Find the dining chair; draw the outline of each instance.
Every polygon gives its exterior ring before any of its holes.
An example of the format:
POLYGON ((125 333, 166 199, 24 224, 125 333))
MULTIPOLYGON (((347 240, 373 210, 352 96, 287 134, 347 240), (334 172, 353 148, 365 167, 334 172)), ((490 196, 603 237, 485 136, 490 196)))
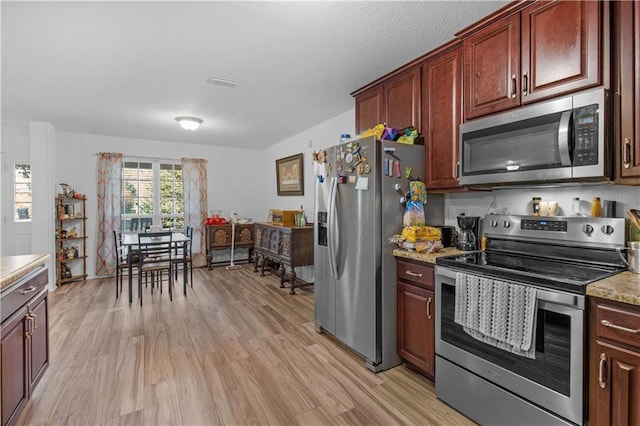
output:
POLYGON ((173 288, 173 251, 172 232, 147 232, 138 234, 138 245, 140 251, 138 269, 138 284, 140 304, 142 305, 142 286, 143 276, 151 275, 151 290, 152 294, 157 280, 161 293, 162 289, 163 272, 167 271, 167 283, 169 292, 170 300, 172 300, 173 288))
POLYGON ((122 245, 122 237, 120 232, 114 230, 113 232, 116 257, 116 299, 118 299, 121 292, 122 292, 123 280, 123 275, 124 271, 128 271, 129 266, 127 256, 127 247, 122 245))
POLYGON ((180 267, 185 268, 186 266, 189 270, 190 281, 190 285, 193 289, 193 274, 192 253, 193 231, 193 226, 186 226, 184 230, 185 236, 189 238, 184 247, 176 247, 174 256, 173 261, 175 265, 175 278, 178 279, 178 271, 180 267))

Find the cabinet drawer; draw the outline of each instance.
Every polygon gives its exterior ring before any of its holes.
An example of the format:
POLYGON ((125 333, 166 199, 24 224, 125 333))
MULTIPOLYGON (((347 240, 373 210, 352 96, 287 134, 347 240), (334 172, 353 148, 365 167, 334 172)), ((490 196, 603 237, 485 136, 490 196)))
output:
POLYGON ((605 339, 636 347, 640 347, 640 309, 634 307, 630 305, 615 304, 604 302, 598 300, 593 305, 595 310, 591 314, 595 316, 596 337, 599 339, 605 339))
POLYGON ((34 297, 39 294, 42 289, 47 285, 48 279, 48 273, 46 267, 38 272, 32 272, 31 276, 23 277, 23 282, 14 289, 8 294, 2 296, 0 303, 1 319, 0 323, 5 320, 21 307, 34 297))
POLYGON ((432 289, 434 286, 434 270, 433 266, 428 265, 418 262, 412 262, 404 260, 397 260, 397 278, 400 280, 408 281, 425 286, 432 289))

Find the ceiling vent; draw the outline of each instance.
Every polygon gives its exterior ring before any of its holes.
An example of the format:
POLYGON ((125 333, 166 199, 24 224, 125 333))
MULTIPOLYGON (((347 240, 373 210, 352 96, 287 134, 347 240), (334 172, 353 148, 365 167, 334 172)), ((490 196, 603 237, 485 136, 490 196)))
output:
POLYGON ((209 76, 205 82, 208 84, 227 87, 233 87, 237 86, 238 82, 239 81, 220 77, 213 76, 209 76))

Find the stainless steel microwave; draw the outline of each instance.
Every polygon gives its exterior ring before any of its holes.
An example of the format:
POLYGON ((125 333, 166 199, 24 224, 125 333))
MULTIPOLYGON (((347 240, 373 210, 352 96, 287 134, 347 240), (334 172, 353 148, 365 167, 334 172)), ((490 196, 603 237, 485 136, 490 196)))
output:
POLYGON ((529 182, 560 182, 574 180, 606 180, 609 170, 610 155, 606 152, 607 114, 609 98, 608 91, 601 88, 523 107, 519 109, 464 123, 460 127, 460 182, 464 185, 496 185, 529 182))

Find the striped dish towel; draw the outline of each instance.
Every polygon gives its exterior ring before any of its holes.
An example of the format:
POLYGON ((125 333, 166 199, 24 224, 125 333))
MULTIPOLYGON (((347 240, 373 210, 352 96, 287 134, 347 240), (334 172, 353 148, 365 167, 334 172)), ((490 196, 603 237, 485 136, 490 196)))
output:
POLYGON ((454 321, 463 327, 464 331, 476 339, 492 346, 529 358, 535 358, 535 332, 537 307, 536 298, 536 291, 535 287, 519 285, 458 272, 456 278, 455 314, 454 321))

